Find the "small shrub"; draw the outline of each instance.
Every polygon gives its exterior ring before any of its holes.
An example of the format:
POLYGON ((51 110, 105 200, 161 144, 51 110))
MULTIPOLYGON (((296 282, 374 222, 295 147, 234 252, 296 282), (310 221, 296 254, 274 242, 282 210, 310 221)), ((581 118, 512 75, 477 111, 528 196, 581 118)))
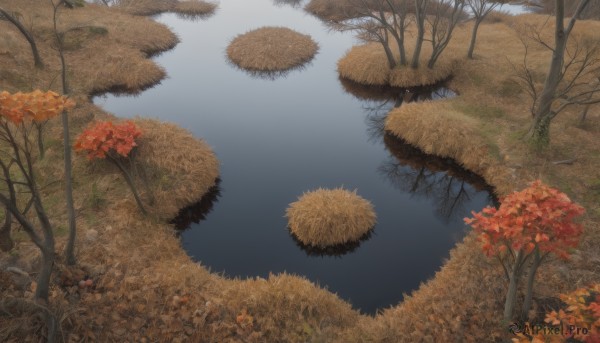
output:
POLYGON ((129 121, 116 125, 109 121, 101 121, 91 125, 78 136, 74 146, 74 150, 82 152, 87 152, 87 157, 89 160, 106 158, 117 166, 123 175, 133 194, 137 204, 144 215, 148 214, 135 186, 133 178, 134 162, 132 151, 137 145, 136 140, 142 133, 134 123, 129 121), (125 166, 126 160, 130 165, 130 169, 125 166))

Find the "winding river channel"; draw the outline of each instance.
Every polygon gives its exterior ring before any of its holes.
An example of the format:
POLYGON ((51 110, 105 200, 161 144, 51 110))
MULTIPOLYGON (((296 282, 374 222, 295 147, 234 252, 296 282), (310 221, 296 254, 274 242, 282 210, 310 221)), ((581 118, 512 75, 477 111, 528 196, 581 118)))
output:
POLYGON ((362 87, 337 77, 336 62, 356 42, 351 33, 331 33, 320 21, 297 8, 276 4, 271 0, 222 0, 216 15, 196 22, 168 14, 155 18, 173 29, 182 41, 175 49, 155 57, 155 61, 166 69, 169 79, 135 97, 107 95, 95 98, 94 102, 121 117, 146 116, 176 123, 207 141, 213 148, 221 162, 221 178, 217 188, 197 206, 196 223, 180 224, 189 228, 181 232, 182 245, 189 255, 211 270, 232 277, 266 277, 271 273, 286 272, 303 276, 337 294, 365 314, 397 304, 405 293, 414 290, 438 270, 454 245, 463 238, 466 229, 461 219, 473 210, 479 210, 491 201, 491 194, 483 181, 447 160, 426 155, 383 132, 383 121, 388 111, 403 102, 454 96, 452 91, 442 88, 415 93, 362 87), (315 188, 341 186, 354 191, 374 204, 378 219, 373 235, 357 245, 325 254, 304 249, 290 236, 284 216, 286 207, 304 192, 315 188), (225 55, 226 46, 234 36, 262 26, 283 26, 311 35, 321 48, 311 64, 274 80, 257 78, 231 66, 225 55))

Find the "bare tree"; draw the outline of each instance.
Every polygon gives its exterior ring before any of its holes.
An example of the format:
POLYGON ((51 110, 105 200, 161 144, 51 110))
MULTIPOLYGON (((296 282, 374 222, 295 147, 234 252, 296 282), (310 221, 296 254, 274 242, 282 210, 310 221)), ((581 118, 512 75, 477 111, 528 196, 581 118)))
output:
POLYGON ((487 0, 466 0, 466 4, 470 9, 473 16, 474 21, 474 25, 472 31, 470 43, 467 55, 469 59, 473 59, 473 55, 476 43, 477 35, 479 26, 487 16, 490 13, 499 6, 500 6, 507 1, 501 1, 487 0))
POLYGON ((0 20, 5 20, 9 22, 15 26, 21 33, 26 39, 29 43, 31 48, 34 60, 35 67, 42 69, 44 65, 40 55, 34 38, 30 31, 25 28, 18 18, 18 14, 9 12, 1 7, 0 8, 0 20))
POLYGON ((17 221, 42 253, 42 266, 38 277, 35 298, 48 303, 50 278, 55 260, 55 254, 53 230, 43 205, 39 187, 35 177, 32 154, 32 146, 30 138, 31 128, 24 125, 17 127, 3 120, 0 124, 0 140, 5 144, 6 148, 1 150, 0 167, 2 171, 3 180, 6 186, 5 192, 0 192, 0 202, 17 221), (39 234, 35 224, 25 216, 27 209, 20 209, 18 195, 29 193, 38 220, 42 235, 39 234), (16 186, 24 187, 25 192, 17 190, 16 186))
POLYGON ((453 31, 463 15, 463 11, 465 4, 465 0, 438 0, 433 3, 434 16, 428 16, 427 19, 430 26, 431 36, 430 41, 432 45, 432 53, 427 65, 430 69, 434 67, 435 64, 449 43, 452 37, 453 31))
POLYGON ((330 27, 336 30, 343 31, 351 30, 358 32, 358 36, 365 41, 374 41, 381 44, 386 55, 388 64, 391 69, 396 67, 409 65, 415 69, 419 67, 423 43, 425 41, 431 41, 433 50, 427 64, 428 68, 433 68, 435 64, 451 40, 454 28, 464 16, 465 0, 439 0, 435 1, 425 0, 345 0, 336 15, 332 15, 323 18, 330 27), (417 30, 412 57, 409 62, 405 46, 406 29, 414 21, 417 30), (397 48, 397 58, 392 49, 397 48))
POLYGON ((541 91, 527 62, 527 42, 525 48, 524 66, 518 76, 525 86, 532 100, 530 109, 533 117, 533 122, 528 133, 529 140, 537 146, 544 146, 548 144, 550 139, 550 124, 555 117, 569 106, 577 105, 586 106, 600 102, 600 43, 590 39, 585 40, 569 39, 579 16, 591 0, 580 0, 573 16, 565 28, 565 0, 555 0, 555 19, 554 42, 550 43, 544 41, 538 28, 530 28, 530 38, 552 52, 552 59, 541 91))
MULTIPOLYGON (((76 222, 73 198, 72 173, 72 158, 68 116, 65 110, 61 115, 63 130, 64 160, 65 176, 65 187, 66 203, 68 215, 69 229, 69 235, 65 251, 65 258, 67 265, 76 265, 76 260, 74 250, 76 234, 76 222)), ((60 7, 65 7, 70 8, 81 5, 79 2, 63 0, 59 0, 55 4, 54 0, 49 0, 53 7, 53 25, 57 49, 59 54, 61 65, 61 75, 63 94, 68 95, 70 91, 68 86, 67 73, 64 51, 64 33, 59 32, 57 23, 60 7)))
POLYGON ((427 16, 427 11, 429 4, 429 0, 415 0, 415 23, 417 27, 417 34, 415 44, 411 65, 412 68, 415 69, 419 67, 420 56, 423 42, 425 35, 425 24, 427 16))
POLYGON ((407 19, 409 0, 348 0, 340 10, 341 14, 324 19, 331 28, 340 31, 356 31, 361 39, 367 41, 374 41, 381 44, 385 52, 390 69, 399 65, 407 65, 406 53, 404 40, 405 36, 405 30, 409 23, 407 19), (399 59, 397 60, 392 50, 393 46, 391 42, 395 43, 398 53, 399 59))

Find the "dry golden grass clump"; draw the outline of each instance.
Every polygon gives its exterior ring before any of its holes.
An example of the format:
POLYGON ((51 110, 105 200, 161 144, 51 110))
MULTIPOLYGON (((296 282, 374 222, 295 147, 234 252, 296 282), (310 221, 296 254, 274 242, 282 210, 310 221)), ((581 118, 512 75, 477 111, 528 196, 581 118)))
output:
POLYGON ((264 335, 255 342, 333 342, 340 329, 353 325, 361 317, 357 311, 353 310, 349 303, 341 299, 336 295, 315 285, 304 277, 285 273, 276 275, 271 274, 266 278, 247 279, 227 286, 223 285, 226 290, 218 297, 234 308, 239 304, 243 304, 248 313, 254 317, 254 326, 260 328, 264 335), (302 325, 298 325, 298 321, 302 321, 302 325))
POLYGON ((157 14, 165 12, 170 12, 193 17, 210 15, 216 10, 217 6, 216 4, 200 0, 121 0, 117 3, 117 7, 131 14, 144 16, 157 14))
POLYGON ((323 20, 339 20, 351 18, 357 16, 357 11, 355 7, 347 1, 331 0, 312 0, 308 2, 304 8, 305 11, 323 20))
POLYGON ((408 88, 433 85, 446 80, 451 77, 458 63, 456 59, 448 56, 448 52, 442 56, 432 69, 428 68, 426 65, 429 54, 427 47, 424 47, 421 57, 420 67, 416 70, 407 66, 400 66, 390 70, 385 53, 383 49, 379 43, 369 43, 367 44, 353 47, 343 58, 338 61, 338 73, 343 77, 361 84, 383 86, 387 85, 395 87, 408 88))
POLYGON ((376 222, 376 215, 370 202, 357 195, 356 191, 351 192, 342 188, 334 189, 319 189, 305 193, 295 202, 291 204, 286 211, 289 222, 289 228, 299 241, 307 245, 319 247, 325 247, 357 241, 371 230, 376 222))
POLYGON ((312 40, 310 36, 301 34, 288 28, 280 27, 263 27, 235 37, 227 49, 227 54, 230 60, 241 68, 249 71, 266 72, 274 72, 283 71, 301 66, 309 61, 314 57, 318 50, 318 44, 312 40))
POLYGON ((490 154, 490 149, 487 144, 477 133, 476 128, 477 121, 452 108, 452 101, 444 100, 405 104, 391 111, 386 119, 385 126, 386 131, 400 137, 408 143, 419 148, 428 154, 432 154, 442 157, 448 157, 457 161, 465 168, 485 178, 487 182, 495 186, 497 191, 502 194, 511 190, 514 186, 513 181, 507 168, 503 167, 501 163, 490 154))
MULTIPOLYGON (((178 37, 165 26, 147 18, 130 15, 106 6, 88 4, 83 7, 70 10, 60 14, 58 23, 60 31, 69 31, 65 36, 65 58, 70 79, 70 91, 74 94, 96 94, 108 91, 134 93, 156 84, 166 76, 165 71, 148 58, 152 54, 172 48, 179 42, 178 37)), ((0 55, 0 85, 3 89, 12 90, 36 88, 45 89, 50 85, 58 89, 61 83, 56 81, 56 77, 59 73, 58 55, 55 48, 55 38, 53 34, 52 7, 32 0, 15 1, 7 0, 5 7, 21 13, 27 13, 36 18, 32 30, 42 58, 47 67, 42 70, 34 69, 29 45, 16 28, 6 21, 0 21, 0 53, 6 48, 6 52, 0 55)))
POLYGON ((154 181, 151 186, 157 196, 155 212, 160 218, 173 218, 179 210, 196 202, 214 186, 219 173, 219 163, 215 155, 206 142, 193 136, 190 132, 174 124, 148 119, 139 118, 135 121, 142 131, 142 135, 139 140, 138 146, 138 158, 144 165, 148 166, 149 178, 154 181))
POLYGON ((206 16, 212 14, 216 10, 217 6, 216 4, 203 1, 199 0, 183 0, 179 1, 171 12, 192 17, 197 16, 206 16))

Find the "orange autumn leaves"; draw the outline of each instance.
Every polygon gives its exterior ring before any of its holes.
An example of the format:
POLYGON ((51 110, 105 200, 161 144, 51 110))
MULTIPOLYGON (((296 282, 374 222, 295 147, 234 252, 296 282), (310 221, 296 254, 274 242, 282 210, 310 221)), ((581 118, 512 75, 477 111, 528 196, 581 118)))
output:
MULTIPOLYGON (((16 125, 29 122, 43 122, 56 116, 63 111, 71 109, 75 106, 75 102, 52 91, 43 92, 39 90, 25 93, 21 92, 11 93, 4 91, 0 92, 0 118, 16 125)), ((74 147, 76 151, 87 151, 89 159, 104 158, 112 149, 119 155, 126 157, 136 145, 135 139, 140 136, 141 132, 134 123, 129 121, 119 124, 109 122, 98 122, 87 129, 78 137, 74 147)))
POLYGON ((137 145, 135 139, 141 135, 139 128, 132 121, 127 121, 120 124, 115 124, 109 121, 102 121, 93 124, 82 132, 78 137, 75 143, 74 147, 76 151, 82 151, 87 152, 87 157, 91 160, 97 158, 104 158, 113 151, 122 157, 127 157, 133 148, 137 145))
POLYGON ((557 330, 552 333, 547 330, 540 330, 528 336, 521 334, 511 340, 516 343, 524 342, 541 343, 556 343, 568 341, 591 343, 596 343, 600 342, 600 284, 594 284, 589 287, 581 288, 569 293, 560 295, 560 299, 564 304, 564 309, 555 310, 547 314, 544 321, 546 326, 557 330))
POLYGON ((19 92, 12 94, 6 91, 0 92, 0 117, 17 125, 28 121, 43 122, 56 116, 65 110, 69 110, 75 106, 74 102, 66 97, 51 91, 43 92, 39 90, 26 93, 19 92))
POLYGON ((567 195, 555 189, 548 187, 538 180, 534 182, 527 188, 519 192, 515 192, 501 199, 501 205, 498 209, 488 206, 479 213, 473 213, 473 218, 465 218, 465 222, 474 228, 483 244, 483 249, 486 255, 491 256, 502 254, 509 249, 516 251, 523 249, 526 253, 531 253, 537 246, 541 252, 551 252, 565 259, 569 254, 569 250, 577 246, 583 227, 572 220, 584 213, 584 208, 571 201, 567 195))
POLYGON ((561 325, 566 326, 564 331, 574 338, 587 343, 600 342, 600 284, 596 284, 588 288, 581 288, 567 294, 561 294, 560 298, 566 305, 566 310, 553 311, 546 316, 545 322, 552 325, 561 325), (583 328, 588 329, 578 331, 570 330, 570 327, 583 328))

